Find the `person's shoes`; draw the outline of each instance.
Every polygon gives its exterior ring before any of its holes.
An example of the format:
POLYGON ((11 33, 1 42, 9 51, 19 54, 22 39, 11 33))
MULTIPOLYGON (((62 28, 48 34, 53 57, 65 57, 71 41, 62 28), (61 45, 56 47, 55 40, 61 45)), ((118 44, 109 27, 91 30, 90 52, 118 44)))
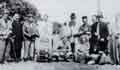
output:
POLYGON ((29 57, 29 60, 32 61, 33 59, 33 57, 29 57))
POLYGON ((29 60, 28 58, 23 58, 23 59, 25 62, 29 60))
POLYGON ((9 62, 12 62, 16 61, 12 58, 10 58, 5 61, 9 62))
POLYGON ((15 62, 20 62, 22 60, 19 58, 15 60, 17 61, 15 62))
POLYGON ((4 60, 3 62, 1 59, 0 64, 4 64, 4 60))

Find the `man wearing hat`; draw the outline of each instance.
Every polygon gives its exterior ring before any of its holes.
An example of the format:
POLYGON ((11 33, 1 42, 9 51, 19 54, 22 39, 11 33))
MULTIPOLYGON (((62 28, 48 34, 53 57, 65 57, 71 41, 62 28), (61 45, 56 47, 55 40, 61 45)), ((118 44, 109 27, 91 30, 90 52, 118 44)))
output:
POLYGON ((13 17, 14 20, 12 24, 12 31, 14 39, 14 47, 15 55, 13 57, 15 60, 20 61, 21 59, 21 52, 22 46, 23 36, 23 32, 22 28, 23 24, 22 25, 20 18, 21 20, 21 15, 19 13, 15 13, 13 17))
POLYGON ((90 40, 90 45, 91 43, 90 48, 90 49, 97 49, 95 50, 90 50, 90 53, 101 51, 106 52, 107 48, 108 41, 107 38, 109 34, 107 23, 106 25, 105 22, 103 22, 102 18, 103 20, 103 15, 101 13, 97 15, 96 18, 97 21, 92 24, 91 31, 92 36, 90 40), (95 46, 94 47, 94 48, 91 47, 95 46), (91 44, 96 44, 94 45, 91 44), (95 47, 96 45, 96 48, 95 47))
POLYGON ((71 33, 70 31, 71 36, 70 39, 71 45, 70 43, 71 49, 71 50, 73 57, 73 61, 75 61, 75 56, 74 58, 75 54, 75 40, 74 36, 76 29, 75 31, 76 25, 76 14, 75 13, 71 13, 70 18, 69 26, 71 33))
POLYGON ((83 24, 80 26, 79 31, 80 35, 78 39, 78 43, 76 47, 77 57, 78 55, 77 60, 79 60, 80 63, 86 63, 85 60, 87 57, 89 53, 89 46, 90 48, 89 44, 90 32, 91 29, 89 24, 88 23, 88 17, 87 16, 83 16, 82 19, 83 24))

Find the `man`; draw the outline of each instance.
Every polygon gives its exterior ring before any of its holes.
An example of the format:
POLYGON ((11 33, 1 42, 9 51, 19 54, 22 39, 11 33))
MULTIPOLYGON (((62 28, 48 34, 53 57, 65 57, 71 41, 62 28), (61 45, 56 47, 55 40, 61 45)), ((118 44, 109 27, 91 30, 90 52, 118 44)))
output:
POLYGON ((102 19, 103 19, 103 17, 102 13, 100 14, 98 14, 97 18, 96 16, 97 22, 93 23, 92 27, 90 28, 92 28, 91 31, 92 36, 90 40, 90 45, 91 43, 90 48, 90 53, 92 53, 96 51, 94 49, 98 50, 96 52, 102 51, 102 52, 106 53, 107 49, 108 40, 107 39, 109 34, 108 27, 106 23, 104 23, 102 19))
POLYGON ((37 27, 35 22, 33 18, 33 15, 32 14, 28 14, 27 17, 27 19, 24 23, 23 28, 24 42, 24 56, 23 57, 25 61, 28 60, 33 60, 34 58, 35 45, 35 41, 36 37, 38 37, 39 36, 37 32, 36 27, 37 27))
POLYGON ((75 54, 75 39, 73 35, 74 35, 76 30, 75 31, 76 23, 76 14, 75 13, 71 13, 70 18, 71 19, 69 23, 69 25, 71 33, 70 42, 71 42, 70 47, 71 45, 71 50, 73 57, 73 61, 75 61, 75 56, 74 58, 75 54))
MULTIPOLYGON (((62 37, 62 41, 64 41, 64 38, 66 42, 65 45, 71 45, 67 43, 70 42, 68 40, 68 36, 70 36, 70 30, 66 22, 65 22, 62 27, 61 29, 62 37)), ((70 51, 70 46, 68 46, 68 47, 70 51)))
POLYGON ((22 25, 24 24, 22 24, 20 19, 21 17, 19 13, 15 13, 13 17, 14 20, 12 24, 12 30, 14 38, 14 47, 13 47, 16 54, 16 55, 13 56, 14 59, 17 59, 17 61, 20 61, 21 57, 21 50, 22 46, 23 36, 22 25))
POLYGON ((4 61, 6 52, 7 52, 7 56, 9 56, 8 51, 9 51, 7 47, 6 46, 6 42, 7 44, 6 40, 8 36, 9 32, 10 33, 9 27, 9 23, 8 16, 9 12, 10 11, 6 10, 1 13, 3 13, 1 18, 0 21, 0 41, 1 45, 0 50, 1 50, 0 54, 1 52, 0 56, 0 60, 1 62, 4 61), (7 50, 6 51, 6 49, 7 49, 7 50))
POLYGON ((90 54, 95 53, 96 53, 96 49, 97 41, 97 36, 95 35, 97 24, 97 17, 98 16, 94 15, 92 17, 92 23, 93 23, 91 27, 91 32, 90 45, 90 51, 89 49, 90 54))
POLYGON ((103 22, 103 17, 102 13, 100 13, 96 16, 95 14, 92 19, 93 23, 91 29, 92 27, 91 31, 91 35, 92 35, 90 39, 90 54, 88 60, 88 64, 112 64, 112 62, 108 52, 108 38, 109 34, 108 27, 107 23, 103 22))
POLYGON ((61 32, 60 33, 61 37, 65 37, 70 36, 70 30, 68 24, 66 22, 62 25, 61 32))
POLYGON ((85 63, 85 60, 87 56, 89 53, 89 44, 90 30, 90 25, 88 24, 88 20, 87 16, 83 16, 82 19, 83 24, 81 25, 79 29, 80 37, 78 39, 78 45, 76 47, 78 48, 76 50, 79 58, 82 58, 80 60, 78 59, 80 62, 83 61, 82 63, 85 63))
POLYGON ((90 32, 90 28, 91 29, 89 24, 88 23, 88 17, 87 16, 83 16, 82 19, 83 24, 81 26, 79 30, 79 32, 90 32))

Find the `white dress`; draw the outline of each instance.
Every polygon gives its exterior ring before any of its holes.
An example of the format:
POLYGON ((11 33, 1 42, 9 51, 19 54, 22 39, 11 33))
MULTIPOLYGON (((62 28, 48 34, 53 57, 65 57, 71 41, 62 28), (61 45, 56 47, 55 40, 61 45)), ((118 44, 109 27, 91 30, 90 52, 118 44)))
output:
POLYGON ((119 58, 120 54, 120 17, 117 17, 118 20, 112 23, 110 24, 112 25, 109 25, 110 32, 112 35, 111 40, 109 42, 108 47, 109 47, 112 59, 114 62, 115 63, 119 63, 120 65, 120 56, 119 58))
POLYGON ((52 45, 51 45, 52 31, 52 24, 48 22, 42 21, 38 21, 38 25, 37 28, 39 32, 40 36, 41 37, 37 38, 35 43, 37 51, 42 50, 48 50, 46 51, 50 50, 52 45))

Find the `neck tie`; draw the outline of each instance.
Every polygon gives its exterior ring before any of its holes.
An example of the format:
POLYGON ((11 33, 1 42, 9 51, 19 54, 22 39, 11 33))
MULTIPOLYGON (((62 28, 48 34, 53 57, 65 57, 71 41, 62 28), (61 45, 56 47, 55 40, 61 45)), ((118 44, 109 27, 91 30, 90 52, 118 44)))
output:
POLYGON ((100 27, 100 23, 98 21, 97 28, 97 33, 99 39, 99 35, 100 27))

